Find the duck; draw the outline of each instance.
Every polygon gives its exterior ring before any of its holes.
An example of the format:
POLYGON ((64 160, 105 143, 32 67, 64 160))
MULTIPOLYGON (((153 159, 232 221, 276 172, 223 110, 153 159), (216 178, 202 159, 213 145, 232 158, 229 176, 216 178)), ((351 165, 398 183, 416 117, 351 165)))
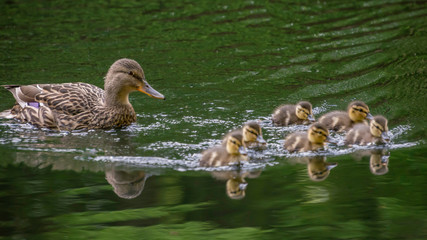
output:
POLYGON ((218 180, 226 180, 226 193, 229 198, 235 200, 239 200, 245 198, 246 191, 248 184, 245 178, 255 178, 259 177, 262 171, 253 169, 249 171, 240 169, 237 172, 236 170, 230 171, 214 171, 211 173, 212 177, 218 180))
POLYGON ((335 163, 326 162, 326 157, 324 156, 316 156, 309 158, 309 160, 307 166, 308 174, 311 180, 314 181, 322 181, 326 179, 329 175, 330 174, 330 170, 337 166, 339 164, 335 163))
POLYGON ((204 151, 202 152, 202 156, 200 162, 200 167, 212 167, 225 166, 233 164, 239 164, 243 162, 248 161, 247 154, 247 150, 243 142, 243 136, 241 132, 236 132, 227 136, 226 141, 226 146, 221 145, 204 151))
POLYGON ((293 124, 303 124, 305 125, 315 121, 314 116, 312 112, 312 106, 310 102, 304 101, 300 101, 295 105, 289 104, 281 105, 275 109, 272 115, 272 121, 275 126, 287 126, 293 124))
POLYGON ((325 147, 326 142, 332 142, 329 136, 329 132, 327 128, 324 124, 318 123, 317 122, 312 124, 309 128, 307 132, 296 132, 289 135, 285 138, 284 148, 292 153, 296 152, 317 151, 325 147))
POLYGON ((364 124, 357 124, 346 134, 345 143, 348 145, 356 144, 359 145, 383 144, 391 140, 388 133, 388 120, 384 116, 378 115, 373 117, 371 121, 369 127, 364 124))
POLYGON ((318 122, 324 124, 329 130, 333 130, 337 132, 345 132, 350 130, 354 125, 359 123, 363 123, 367 124, 366 119, 371 120, 373 117, 370 112, 368 107, 364 102, 360 101, 354 101, 350 102, 347 108, 347 112, 343 111, 334 111, 327 113, 319 118, 318 122))
POLYGON ((9 85, 1 85, 11 92, 16 101, 15 105, 10 109, 2 112, 1 117, 17 119, 24 123, 29 123, 37 127, 70 131, 84 129, 101 129, 122 128, 128 126, 136 121, 136 114, 132 106, 129 101, 129 93, 136 91, 144 93, 153 98, 160 99, 166 99, 163 95, 150 86, 146 80, 143 70, 137 61, 131 59, 123 58, 114 62, 110 67, 104 79, 104 90, 92 84, 80 82, 56 84, 9 85))
POLYGON ((231 131, 224 136, 222 141, 222 145, 225 146, 227 145, 227 137, 235 133, 241 133, 243 136, 243 143, 246 148, 252 148, 265 149, 267 144, 263 137, 262 133, 262 129, 259 123, 255 121, 252 121, 245 123, 242 128, 239 128, 231 131))

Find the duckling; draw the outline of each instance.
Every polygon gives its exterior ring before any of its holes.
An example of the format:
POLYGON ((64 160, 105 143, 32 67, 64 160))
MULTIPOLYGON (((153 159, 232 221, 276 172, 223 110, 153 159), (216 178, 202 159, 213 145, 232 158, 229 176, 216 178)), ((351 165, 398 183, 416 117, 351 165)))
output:
POLYGON ((362 145, 375 144, 379 144, 387 142, 390 140, 388 133, 387 119, 384 117, 379 115, 374 117, 371 121, 369 126, 362 124, 357 124, 347 133, 345 141, 346 144, 355 144, 362 145))
POLYGON ((132 199, 138 197, 142 192, 144 188, 146 180, 147 180, 148 176, 144 171, 139 170, 117 169, 114 166, 110 169, 105 169, 105 175, 107 180, 109 184, 111 184, 113 188, 115 193, 121 198, 128 199, 132 199))
POLYGON ((370 161, 370 170, 372 174, 377 175, 383 175, 387 173, 388 171, 389 156, 390 156, 388 152, 384 151, 384 149, 378 150, 380 149, 376 149, 371 152, 370 161))
POLYGON ((280 106, 275 109, 272 115, 272 120, 274 125, 279 126, 287 126, 293 124, 308 124, 315 121, 314 116, 312 112, 312 106, 310 102, 305 101, 301 101, 294 105, 288 105, 290 104, 280 106))
POLYGON ((371 119, 373 118, 370 113, 369 108, 364 102, 360 101, 353 101, 348 105, 347 112, 341 111, 335 111, 327 113, 319 118, 319 122, 327 126, 328 130, 333 130, 338 132, 342 132, 350 130, 355 124, 360 123, 364 123, 366 119, 371 119))
POLYGON ((241 132, 236 132, 229 135, 226 139, 226 146, 219 146, 206 150, 202 153, 202 157, 200 162, 200 166, 205 167, 225 166, 227 165, 239 163, 243 161, 247 161, 247 152, 245 147, 243 143, 243 136, 241 132))
POLYGON ((314 157, 311 157, 307 166, 308 174, 311 180, 316 181, 322 181, 326 179, 329 176, 330 170, 337 166, 337 163, 332 163, 326 162, 326 157, 324 156, 318 156, 314 157))
POLYGON ((291 152, 296 152, 315 151, 325 147, 325 142, 330 141, 329 132, 325 125, 318 123, 314 123, 308 129, 307 133, 303 132, 297 132, 290 135, 286 137, 284 145, 285 149, 291 152))
POLYGON ((165 97, 150 86, 147 82, 142 68, 136 61, 124 58, 118 60, 111 65, 105 77, 104 90, 96 86, 86 83, 41 84, 25 85, 2 85, 11 92, 16 100, 14 107, 1 113, 1 117, 14 118, 41 128, 47 128, 71 131, 77 129, 105 129, 125 127, 136 121, 136 114, 128 98, 129 94, 134 91, 139 91, 146 94, 151 97, 159 99, 164 99, 165 97))
POLYGON ((227 145, 227 137, 232 134, 237 133, 239 132, 243 134, 243 143, 245 147, 250 148, 256 148, 265 149, 266 147, 266 141, 263 139, 261 126, 260 126, 258 122, 254 121, 250 121, 250 122, 245 123, 242 128, 240 128, 233 130, 225 135, 222 142, 222 145, 225 146, 227 145))
POLYGON ((237 200, 245 198, 245 192, 247 188, 248 184, 244 178, 258 178, 262 171, 257 170, 243 171, 240 169, 237 171, 213 171, 211 174, 215 179, 220 180, 226 180, 226 193, 229 198, 237 200))

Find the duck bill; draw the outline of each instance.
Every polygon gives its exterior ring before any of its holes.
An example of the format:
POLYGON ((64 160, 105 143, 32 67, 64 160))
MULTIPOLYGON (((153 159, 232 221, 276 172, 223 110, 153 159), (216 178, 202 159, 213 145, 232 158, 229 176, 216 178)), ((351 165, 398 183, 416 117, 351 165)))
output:
POLYGON ((256 141, 260 144, 265 145, 266 143, 266 142, 261 135, 258 135, 256 141))
POLYGON ((239 190, 243 191, 246 190, 248 183, 244 182, 242 183, 240 183, 239 186, 239 190))
POLYGON ((339 164, 336 163, 331 163, 325 167, 327 168, 325 169, 330 170, 334 168, 339 164))
POLYGON ((389 142, 390 140, 390 136, 389 138, 388 132, 382 132, 381 137, 383 140, 389 142))
POLYGON ((160 99, 165 99, 164 95, 160 93, 153 88, 145 81, 143 81, 143 86, 140 86, 137 90, 148 95, 149 96, 153 98, 160 99))
POLYGON ((314 116, 311 114, 310 113, 307 117, 307 118, 310 122, 314 122, 315 120, 314 116))
POLYGON ((324 141, 332 144, 337 144, 338 142, 330 137, 331 136, 327 136, 326 140, 324 141))
POLYGON ((242 147, 239 147, 239 153, 242 155, 247 155, 247 151, 245 147, 244 146, 240 146, 242 147))
POLYGON ((374 118, 372 114, 371 113, 367 113, 366 119, 367 118, 369 120, 373 120, 374 118))

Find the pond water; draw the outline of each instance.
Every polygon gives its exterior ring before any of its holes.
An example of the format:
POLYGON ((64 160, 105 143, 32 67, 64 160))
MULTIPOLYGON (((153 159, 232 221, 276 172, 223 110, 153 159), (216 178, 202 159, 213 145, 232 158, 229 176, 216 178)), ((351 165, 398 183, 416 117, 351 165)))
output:
MULTIPOLYGON (((165 102, 137 93, 131 94, 130 100, 138 115, 138 122, 125 129, 102 131, 58 132, 39 129, 7 119, 0 119, 0 238, 23 239, 217 239, 427 239, 427 159, 426 130, 427 94, 426 56, 427 4, 422 1, 387 0, 373 1, 178 1, 139 1, 1 1, 0 6, 0 84, 57 83, 83 81, 102 87, 105 74, 111 64, 121 57, 133 58, 140 63, 151 86, 166 96, 165 102), (383 147, 346 147, 338 144, 319 154, 289 154, 283 148, 284 136, 299 130, 307 130, 306 126, 276 127, 270 123, 271 112, 279 105, 304 100, 312 102, 316 118, 332 110, 345 109, 349 102, 357 99, 366 102, 374 115, 381 114, 389 119, 391 142, 383 147), (261 120, 267 150, 250 152, 251 160, 239 169, 228 167, 209 169, 197 167, 202 151, 219 144, 224 134, 250 120, 261 120), (323 181, 312 181, 307 172, 311 163, 337 163, 323 181), (227 194, 227 184, 248 183, 244 194, 238 201, 227 194), (387 168, 374 171, 369 167, 382 159, 389 159, 387 168)), ((0 90, 0 110, 10 108, 15 101, 7 90, 0 90)), ((342 135, 332 134, 337 140, 342 141, 342 135)))

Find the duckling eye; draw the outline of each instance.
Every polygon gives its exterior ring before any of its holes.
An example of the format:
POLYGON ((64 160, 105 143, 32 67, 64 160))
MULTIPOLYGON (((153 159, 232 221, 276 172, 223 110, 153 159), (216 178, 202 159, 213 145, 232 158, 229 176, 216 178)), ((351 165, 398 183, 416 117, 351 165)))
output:
POLYGON ((257 136, 258 134, 255 132, 251 130, 248 130, 248 132, 257 136))

